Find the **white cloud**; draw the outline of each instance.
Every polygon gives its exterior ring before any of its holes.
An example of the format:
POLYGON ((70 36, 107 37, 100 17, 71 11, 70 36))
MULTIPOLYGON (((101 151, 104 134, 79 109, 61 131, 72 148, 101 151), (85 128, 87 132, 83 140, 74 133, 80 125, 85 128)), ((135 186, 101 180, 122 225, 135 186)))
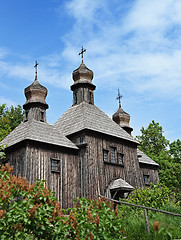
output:
MULTIPOLYGON (((75 19, 74 25, 68 35, 64 36, 66 40, 66 45, 63 55, 68 56, 66 60, 71 61, 72 54, 77 51, 77 47, 82 41, 87 49, 85 58, 87 66, 92 68, 95 74, 95 80, 97 85, 113 87, 128 84, 133 88, 135 92, 144 93, 150 93, 153 97, 156 95, 163 98, 174 97, 180 98, 181 86, 180 80, 181 72, 179 64, 181 61, 181 2, 178 0, 138 0, 133 2, 132 7, 124 8, 125 12, 122 12, 122 6, 115 10, 113 7, 111 10, 109 1, 101 2, 102 10, 100 8, 100 1, 93 1, 73 0, 68 3, 68 10, 75 19), (113 17, 114 12, 116 15, 113 17), (99 11, 99 17, 97 14, 99 11)), ((121 5, 120 1, 115 0, 114 3, 121 5)), ((125 0, 122 4, 126 4, 125 0)))
POLYGON ((6 48, 0 47, 0 59, 4 59, 9 53, 9 52, 6 48))
POLYGON ((69 2, 68 2, 66 6, 69 13, 71 15, 78 21, 86 20, 90 21, 94 21, 95 17, 95 12, 99 9, 101 8, 101 10, 104 6, 103 2, 100 0, 73 0, 69 2))
MULTIPOLYGON (((180 67, 181 57, 181 0, 136 0, 126 8, 127 1, 113 0, 113 4, 107 0, 103 1, 97 0, 73 0, 66 3, 66 8, 67 14, 71 15, 75 19, 73 24, 69 31, 61 37, 66 46, 61 53, 56 52, 40 58, 40 64, 38 70, 38 78, 41 83, 48 83, 61 88, 68 88, 72 83, 71 73, 74 67, 78 67, 81 61, 78 53, 82 45, 87 49, 85 56, 85 64, 94 71, 95 76, 94 80, 95 84, 104 88, 119 87, 129 86, 128 90, 136 92, 154 96, 157 95, 166 98, 173 96, 180 100, 181 85, 180 81, 181 73, 180 67)), ((7 50, 0 48, 0 75, 4 74, 32 82, 34 78, 34 73, 33 64, 29 62, 17 63, 8 63, 3 58, 8 54, 7 50)))
POLYGON ((11 105, 16 106, 17 104, 17 103, 10 99, 8 99, 4 97, 0 97, 0 105, 1 105, 5 103, 9 108, 11 105))

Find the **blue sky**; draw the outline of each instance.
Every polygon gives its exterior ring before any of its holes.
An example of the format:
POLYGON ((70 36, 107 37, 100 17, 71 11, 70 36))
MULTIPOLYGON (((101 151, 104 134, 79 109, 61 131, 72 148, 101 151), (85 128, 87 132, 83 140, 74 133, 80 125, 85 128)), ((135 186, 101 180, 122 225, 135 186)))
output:
POLYGON ((0 104, 7 103, 7 105, 21 105, 25 104, 24 89, 34 81, 34 63, 36 59, 39 63, 38 70, 38 79, 41 84, 47 87, 48 91, 47 102, 49 106, 47 113, 47 121, 52 124, 72 105, 72 93, 69 87, 73 82, 71 72, 80 65, 81 59, 79 55, 82 45, 87 49, 84 59, 85 64, 94 72, 93 82, 97 87, 95 93, 95 104, 102 110, 111 117, 118 107, 118 103, 116 99, 118 88, 123 96, 122 101, 122 108, 131 115, 130 125, 134 128, 133 136, 139 135, 142 126, 147 127, 152 120, 160 123, 168 140, 173 141, 180 138, 181 130, 181 23, 181 0, 175 0, 80 0, 0 0, 0 104))

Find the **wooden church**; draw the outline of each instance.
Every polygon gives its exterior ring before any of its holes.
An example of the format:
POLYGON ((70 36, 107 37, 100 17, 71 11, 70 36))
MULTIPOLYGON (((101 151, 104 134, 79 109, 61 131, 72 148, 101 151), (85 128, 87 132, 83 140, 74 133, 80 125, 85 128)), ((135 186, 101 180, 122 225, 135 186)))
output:
POLYGON ((134 189, 138 187, 149 186, 151 182, 155 184, 158 182, 158 167, 160 166, 138 149, 137 150, 138 142, 131 135, 132 128, 129 125, 130 115, 125 112, 120 105, 118 111, 114 114, 112 119, 94 105, 94 91, 96 87, 92 82, 93 78, 93 72, 85 66, 83 59, 81 64, 77 69, 73 71, 73 82, 71 89, 73 92, 73 104, 58 120, 53 126, 46 122, 46 112, 48 105, 45 101, 47 94, 47 89, 37 81, 37 70, 34 82, 25 89, 25 93, 26 101, 23 107, 25 111, 24 121, 17 127, 4 139, 0 143, 2 145, 7 145, 5 151, 7 156, 4 162, 9 162, 13 168, 16 175, 20 175, 24 177, 32 184, 37 179, 46 180, 48 188, 54 191, 63 208, 67 208, 73 205, 72 200, 78 197, 88 197, 95 200, 100 194, 117 199, 120 197, 125 197, 134 189))

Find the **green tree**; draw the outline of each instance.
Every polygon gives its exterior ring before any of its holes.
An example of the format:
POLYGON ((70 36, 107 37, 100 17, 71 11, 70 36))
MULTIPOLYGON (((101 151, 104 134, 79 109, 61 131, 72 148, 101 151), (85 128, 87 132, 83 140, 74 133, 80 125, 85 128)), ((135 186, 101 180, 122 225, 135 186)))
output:
POLYGON ((136 138, 139 142, 140 144, 139 149, 141 150, 151 157, 154 156, 158 156, 161 152, 166 151, 167 145, 168 147, 169 142, 163 135, 163 130, 161 126, 153 120, 152 121, 147 128, 142 127, 140 131, 141 131, 142 135, 140 136, 136 136, 136 138))
POLYGON ((20 124, 23 119, 23 118, 24 113, 22 108, 19 104, 17 107, 12 106, 9 108, 5 105, 7 104, 2 104, 0 107, 0 141, 4 138, 16 127, 20 124))
POLYGON ((162 128, 159 124, 152 121, 147 128, 142 127, 141 131, 142 135, 136 137, 140 144, 139 148, 150 157, 159 164, 159 176, 160 182, 164 184, 172 191, 176 193, 177 199, 177 200, 181 201, 181 177, 180 179, 181 173, 181 142, 179 139, 170 144, 168 140, 164 137, 162 128))
POLYGON ((174 161, 178 163, 181 163, 181 142, 178 138, 177 141, 175 141, 170 144, 169 145, 170 149, 169 152, 173 158, 174 161))

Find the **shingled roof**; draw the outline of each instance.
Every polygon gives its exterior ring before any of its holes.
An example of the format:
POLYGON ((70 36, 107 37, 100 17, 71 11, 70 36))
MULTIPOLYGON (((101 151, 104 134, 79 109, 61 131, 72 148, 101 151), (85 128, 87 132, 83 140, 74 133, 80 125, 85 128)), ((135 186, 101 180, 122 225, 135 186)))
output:
POLYGON ((78 149, 74 143, 73 143, 59 132, 55 127, 45 122, 35 121, 37 120, 30 120, 32 121, 23 122, 19 125, 7 136, 0 142, 0 145, 6 145, 7 143, 8 147, 9 147, 24 140, 32 140, 50 144, 60 146, 76 149, 78 149))
POLYGON ((159 164, 158 164, 144 153, 140 150, 138 148, 137 150, 137 154, 139 162, 140 163, 152 165, 157 166, 159 166, 159 164))
POLYGON ((109 185, 111 186, 109 186, 111 190, 116 190, 116 189, 118 190, 119 189, 131 191, 134 190, 134 187, 132 186, 127 182, 121 178, 115 180, 109 185))
POLYGON ((80 103, 80 104, 70 107, 54 125, 57 128, 66 136, 78 132, 82 130, 87 129, 102 133, 123 139, 125 139, 129 141, 137 143, 137 141, 133 139, 130 135, 117 124, 102 111, 97 107, 95 105, 89 104, 85 102, 80 103))

